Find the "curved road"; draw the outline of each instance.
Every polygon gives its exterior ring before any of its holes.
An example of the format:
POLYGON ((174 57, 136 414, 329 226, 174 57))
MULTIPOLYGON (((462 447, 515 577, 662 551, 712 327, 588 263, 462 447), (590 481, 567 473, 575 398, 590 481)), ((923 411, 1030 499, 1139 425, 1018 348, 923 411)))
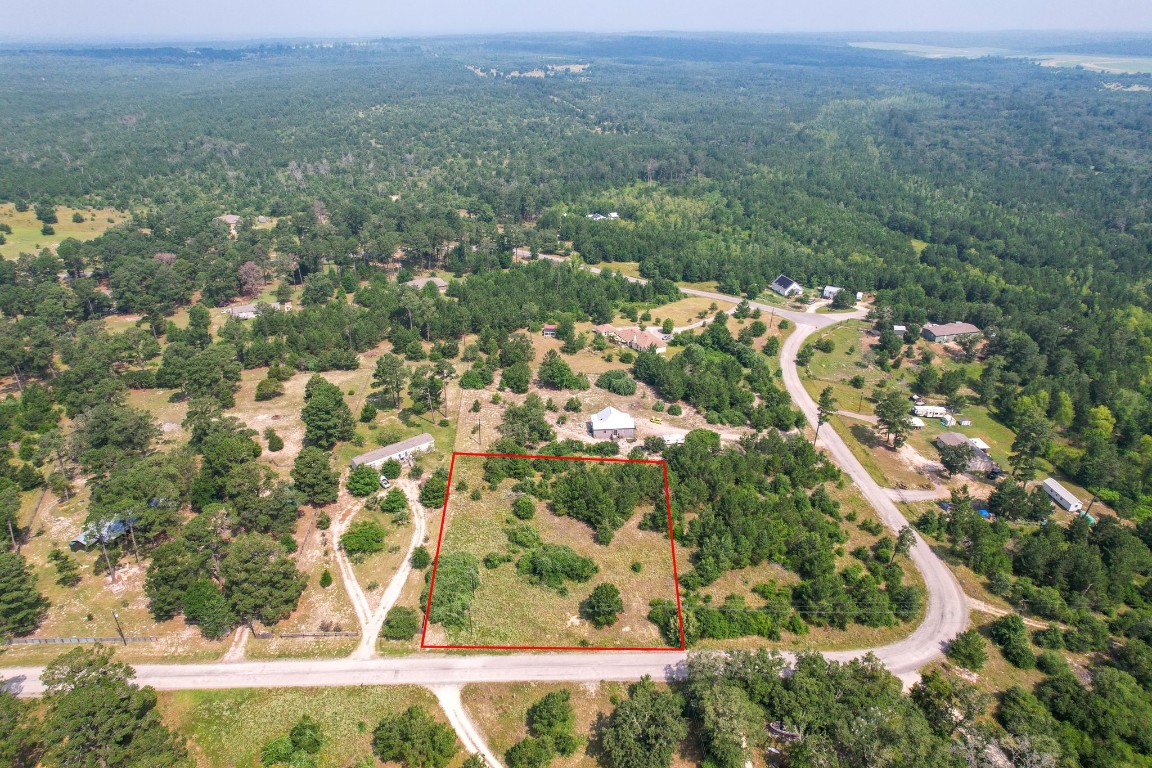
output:
MULTIPOLYGON (((642 652, 608 652, 535 654, 451 655, 417 653, 406 657, 244 661, 225 664, 144 664, 136 666, 138 682, 161 690, 411 684, 435 688, 481 682, 635 680, 647 674, 659 678, 677 678, 683 675, 686 655, 678 651, 642 652)), ((908 637, 884 647, 823 653, 830 660, 845 661, 872 651, 894 675, 908 683, 916 678, 919 669, 939 656, 947 642, 968 626, 968 601, 954 575, 918 536, 909 555, 922 574, 929 595, 924 622, 908 637)), ((819 328, 862 316, 863 312, 817 314, 796 312, 751 301, 751 307, 773 312, 795 323, 796 329, 781 347, 781 364, 785 388, 812 425, 816 422, 816 404, 804 389, 794 359, 803 341, 819 328)), ((873 480, 834 429, 822 431, 821 443, 838 466, 851 478, 888 527, 895 532, 907 524, 888 492, 873 480)), ((26 696, 42 693, 39 677, 42 667, 0 668, 9 688, 26 696)), ((685 294, 731 302, 741 298, 702 290, 682 289, 685 294)))

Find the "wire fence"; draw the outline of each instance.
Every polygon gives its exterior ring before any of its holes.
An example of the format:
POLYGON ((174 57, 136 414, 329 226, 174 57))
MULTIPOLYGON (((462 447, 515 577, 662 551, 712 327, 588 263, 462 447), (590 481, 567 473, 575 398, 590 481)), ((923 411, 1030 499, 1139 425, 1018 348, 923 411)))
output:
POLYGON ((354 631, 347 631, 345 632, 303 632, 281 633, 278 637, 287 638, 331 638, 360 637, 362 633, 354 631))
POLYGON ((141 637, 126 637, 112 636, 110 637, 71 637, 49 638, 17 638, 5 640, 3 645, 42 645, 55 644, 122 643, 146 643, 155 642, 159 639, 153 636, 141 637))

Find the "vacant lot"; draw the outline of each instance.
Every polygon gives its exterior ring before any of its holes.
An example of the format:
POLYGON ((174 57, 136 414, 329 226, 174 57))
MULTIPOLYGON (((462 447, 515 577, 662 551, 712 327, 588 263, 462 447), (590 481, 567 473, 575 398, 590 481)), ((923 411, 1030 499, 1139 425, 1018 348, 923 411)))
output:
MULTIPOLYGON (((457 457, 440 558, 449 553, 468 553, 482 561, 490 553, 512 556, 496 568, 481 567, 471 604, 468 627, 446 630, 442 625, 429 625, 427 644, 533 646, 665 647, 657 628, 646 619, 651 599, 675 599, 670 542, 665 535, 637 528, 642 514, 650 509, 639 508, 630 521, 617 531, 609 546, 595 543, 592 529, 583 522, 552 514, 545 503, 538 501, 536 515, 531 521, 545 544, 564 545, 595 562, 599 570, 588 582, 565 581, 563 590, 533 584, 515 566, 525 551, 510 545, 505 529, 521 522, 510 513, 517 493, 511 489, 515 482, 507 479, 492 492, 482 479, 483 458, 457 457), (618 586, 625 608, 613 625, 599 630, 581 617, 580 604, 598 584, 607 582, 618 586), (473 499, 472 490, 480 490, 480 499, 473 499)), ((660 472, 659 466, 651 465, 652 472, 660 472)))
POLYGON ((59 222, 52 225, 56 234, 46 235, 41 234, 42 223, 35 218, 34 210, 16 212, 13 203, 0 204, 0 223, 9 225, 13 230, 11 235, 5 235, 6 243, 0 246, 0 257, 14 259, 21 253, 37 253, 44 248, 54 249, 60 242, 69 237, 83 241, 93 239, 111 227, 128 219, 128 215, 111 209, 76 209, 57 206, 56 213, 59 222), (79 212, 85 221, 76 223, 71 220, 79 212))
MULTIPOLYGON (((201 768, 255 768, 260 765, 260 751, 267 741, 289 732, 302 715, 307 715, 319 723, 325 737, 318 764, 324 768, 354 765, 366 758, 368 766, 381 764, 372 756, 372 733, 382 718, 402 711, 411 706, 423 706, 440 720, 444 718, 432 694, 423 688, 400 686, 351 687, 163 692, 159 694, 165 721, 190 737, 190 748, 201 768)), ((450 765, 457 766, 464 760, 462 749, 450 765)))

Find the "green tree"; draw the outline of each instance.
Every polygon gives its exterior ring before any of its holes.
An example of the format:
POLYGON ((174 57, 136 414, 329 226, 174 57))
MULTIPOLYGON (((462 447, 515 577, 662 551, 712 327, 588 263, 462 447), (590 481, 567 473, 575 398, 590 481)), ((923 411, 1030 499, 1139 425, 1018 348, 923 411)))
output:
POLYGON ((45 224, 49 225, 58 223, 58 218, 55 205, 48 201, 41 201, 36 204, 34 210, 35 218, 45 224))
POLYGON ((149 687, 141 688, 131 681, 135 673, 131 667, 111 660, 112 649, 98 646, 94 648, 77 648, 59 657, 45 668, 41 678, 46 690, 45 703, 47 708, 43 725, 46 764, 84 768, 182 768, 193 765, 181 739, 167 729, 161 720, 155 691, 149 687))
POLYGON ((387 396, 393 407, 398 408, 401 403, 401 395, 409 377, 409 370, 405 367, 403 359, 396 355, 389 353, 384 353, 378 358, 373 374, 373 386, 382 389, 387 396))
POLYGON ((410 563, 413 568, 422 569, 426 568, 431 564, 432 558, 426 546, 420 545, 413 550, 410 559, 410 563))
POLYGON ((309 504, 320 506, 335 502, 338 497, 339 476, 331 466, 330 455, 325 451, 313 446, 307 446, 302 449, 295 460, 291 474, 295 488, 309 504))
POLYGON ((402 641, 410 640, 420 631, 421 621, 421 614, 414 609, 402 607, 393 607, 389 611, 381 630, 381 636, 386 639, 402 641))
POLYGON ((931 670, 911 689, 911 699, 924 714, 932 728, 942 736, 950 737, 960 729, 972 723, 985 712, 989 698, 970 683, 937 670, 931 670))
POLYGON ((818 437, 820 428, 836 413, 838 404, 831 387, 825 387, 820 393, 817 404, 817 427, 813 442, 814 445, 818 437))
POLYGON ((382 464, 380 468, 380 474, 391 480, 399 478, 402 472, 402 465, 397 459, 389 459, 382 464))
POLYGON ((277 379, 269 378, 265 378, 260 381, 256 388, 254 398, 257 401, 267 401, 284 394, 284 384, 277 379))
POLYGON ((949 643, 946 654, 949 659, 963 667, 975 671, 980 670, 988 658, 985 648, 985 641, 975 629, 969 629, 959 634, 949 643))
POLYGON ((420 501, 425 507, 434 508, 443 506, 448 490, 448 474, 446 468, 440 467, 424 482, 420 492, 420 501))
POLYGON ((411 707, 401 714, 384 718, 375 730, 373 737, 373 747, 376 754, 383 761, 400 763, 407 768, 445 768, 458 751, 455 735, 451 727, 437 722, 421 707, 411 707))
POLYGON ((235 617, 227 600, 221 591, 210 579, 201 578, 191 584, 185 593, 183 599, 183 608, 186 619, 197 624, 203 636, 213 640, 222 638, 231 630, 235 623, 235 617))
POLYGON ((392 487, 387 493, 380 503, 380 510, 386 514, 397 515, 406 512, 408 508, 408 499, 405 493, 398 488, 392 487))
POLYGON ((34 768, 37 764, 37 755, 41 749, 37 736, 37 725, 30 702, 23 701, 6 689, 0 688, 0 764, 17 768, 34 768))
POLYGON ((355 433, 355 426, 351 412, 339 388, 319 375, 315 375, 309 381, 305 390, 305 404, 300 415, 305 424, 305 444, 329 450, 338 442, 351 439, 355 433))
POLYGON ((967 442, 956 444, 938 444, 938 450, 941 464, 951 477, 966 471, 973 455, 973 447, 967 442))
POLYGON ((581 616, 592 623, 597 628, 601 629, 614 624, 617 620, 618 616, 624 609, 624 604, 618 588, 610 583, 603 583, 596 586, 590 595, 580 605, 581 616))
POLYGON ((1013 468, 1013 477, 1020 481, 1030 481, 1035 475, 1037 458, 1046 452, 1051 439, 1052 425, 1034 406, 1026 409, 1015 421, 1016 436, 1012 444, 1009 460, 1013 468))
POLYGON ((529 496, 525 495, 517 498, 514 502, 512 507, 512 511, 515 517, 522 520, 529 520, 534 518, 535 514, 535 505, 529 496))
POLYGON ((909 416, 908 401, 901 390, 893 388, 877 389, 874 395, 876 402, 874 410, 880 427, 889 442, 897 446, 901 445, 911 426, 909 416))
POLYGON ((371 520, 363 520, 352 523, 340 539, 341 546, 354 562, 360 562, 369 555, 383 551, 386 533, 380 524, 371 520))
POLYGON ((528 364, 524 362, 519 362, 502 369, 501 386, 506 388, 515 393, 522 394, 527 393, 531 383, 532 372, 528 364))
POLYGON ((616 706, 603 730, 601 741, 608 764, 616 768, 669 768, 672 758, 688 732, 687 722, 682 715, 683 701, 679 695, 671 691, 663 691, 647 675, 629 688, 629 697, 616 706))
POLYGON ((221 573, 224 583, 224 592, 236 616, 243 621, 259 620, 265 624, 273 624, 296 609, 299 598, 307 584, 307 578, 297 569, 293 560, 275 540, 260 534, 242 534, 233 540, 221 564, 221 573))
POLYGON ((346 487, 351 494, 358 497, 365 497, 375 493, 380 486, 379 479, 379 473, 372 467, 366 464, 362 464, 352 469, 346 482, 346 487))
POLYGON ((600 375, 595 382, 597 387, 619 395, 626 396, 634 395, 637 389, 637 385, 635 381, 626 371, 617 369, 608 371, 600 375))
POLYGON ((0 638, 5 637, 26 635, 34 631, 39 625, 49 605, 48 601, 37 591, 35 575, 20 553, 13 551, 0 552, 0 638))
POLYGON ((568 756, 574 753, 579 741, 574 732, 575 720, 574 710, 570 702, 570 690, 562 689, 547 694, 528 708, 527 723, 531 736, 546 741, 555 752, 563 756, 568 756))
POLYGON ((553 760, 555 753, 549 740, 529 737, 514 744, 505 754, 505 759, 509 768, 547 768, 553 760))

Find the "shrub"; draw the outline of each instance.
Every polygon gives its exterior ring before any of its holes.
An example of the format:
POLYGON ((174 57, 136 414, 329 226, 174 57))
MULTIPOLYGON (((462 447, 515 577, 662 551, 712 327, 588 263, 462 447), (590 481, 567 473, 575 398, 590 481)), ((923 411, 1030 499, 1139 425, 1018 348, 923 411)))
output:
POLYGON ((517 571, 527 576, 531 582, 557 589, 562 588, 565 580, 580 582, 587 582, 599 570, 593 560, 581 556, 569 547, 562 545, 542 544, 518 560, 517 571))
POLYGON ((530 497, 526 496, 521 496, 513 503, 512 510, 513 514, 519 519, 524 520, 531 520, 535 515, 535 505, 530 497))
POLYGON ((340 539, 341 546, 353 561, 361 561, 369 555, 383 551, 386 533, 380 524, 370 520, 353 522, 340 539))
POLYGON ((381 630, 381 636, 389 640, 408 641, 420 631, 421 619, 419 612, 413 609, 404 607, 393 607, 388 613, 381 630))
POLYGON ((327 530, 331 524, 331 518, 326 512, 322 512, 318 515, 316 525, 319 530, 327 530))
POLYGON ((616 622, 619 614, 625 609, 618 587, 610 583, 602 583, 596 587, 588 597, 580 603, 580 614, 597 628, 602 628, 610 626, 616 622))
POLYGON ((360 412, 359 419, 362 423, 370 423, 374 421, 378 412, 376 406, 370 402, 365 402, 360 412))
POLYGON ((277 452, 283 449, 284 445, 283 439, 270 427, 265 429, 264 436, 267 441, 269 452, 277 452))
POLYGON ((419 498, 421 503, 426 507, 433 508, 442 506, 446 498, 448 487, 448 474, 446 469, 442 467, 432 473, 422 486, 419 498))
POLYGON ((612 370, 604 373, 599 376, 596 381, 596 386, 618 395, 627 396, 635 394, 637 387, 635 380, 625 371, 621 370, 612 370))
POLYGON ((987 653, 985 649, 985 641, 976 630, 971 629, 957 635, 948 646, 946 656, 955 663, 970 670, 979 671, 987 660, 987 653))
POLYGON ((265 378, 258 383, 255 392, 255 400, 260 401, 266 401, 282 395, 284 392, 283 384, 277 379, 269 378, 265 378))
POLYGON ((680 416, 682 413, 682 407, 678 404, 675 403, 668 406, 667 411, 668 415, 673 416, 680 416))
POLYGON ((391 480, 399 478, 402 472, 402 465, 397 459, 389 459, 382 464, 380 468, 380 474, 391 480))
POLYGON ((329 569, 325 568, 319 580, 319 584, 321 587, 326 589, 332 585, 333 581, 332 575, 329 569))
POLYGON ((427 548, 421 545, 414 549, 410 558, 410 563, 412 567, 419 569, 427 568, 431 563, 432 558, 427 548))
POLYGON ((658 401, 654 403, 652 408, 654 412, 660 413, 664 412, 665 408, 665 403, 662 401, 658 401))
POLYGON ((504 530, 510 543, 523 549, 530 550, 541 545, 542 540, 537 529, 530 525, 525 524, 511 527, 504 530))
POLYGON ((373 734, 373 748, 377 756, 385 762, 397 762, 408 768, 445 768, 458 751, 455 733, 450 726, 436 722, 423 708, 412 707, 401 714, 383 719, 373 734))

